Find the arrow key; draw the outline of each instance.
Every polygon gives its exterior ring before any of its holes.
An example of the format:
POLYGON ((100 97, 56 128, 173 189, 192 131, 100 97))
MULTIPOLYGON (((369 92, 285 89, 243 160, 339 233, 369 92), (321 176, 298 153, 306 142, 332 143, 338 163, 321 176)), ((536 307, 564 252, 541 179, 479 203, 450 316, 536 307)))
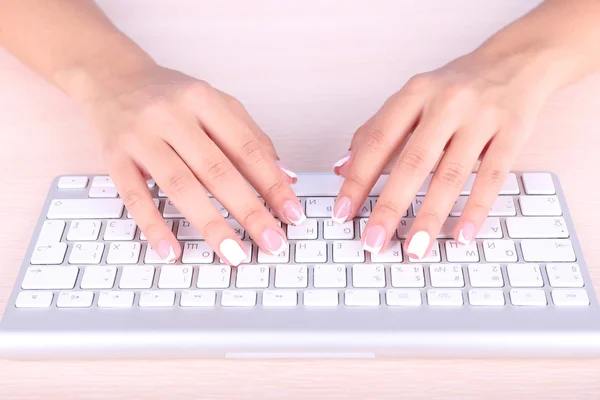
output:
POLYGON ((16 308, 45 308, 50 307, 53 297, 53 292, 23 291, 18 294, 15 304, 16 308))
POLYGON ((62 308, 81 308, 90 307, 92 304, 94 296, 93 292, 81 291, 64 291, 59 294, 57 302, 57 307, 62 308))

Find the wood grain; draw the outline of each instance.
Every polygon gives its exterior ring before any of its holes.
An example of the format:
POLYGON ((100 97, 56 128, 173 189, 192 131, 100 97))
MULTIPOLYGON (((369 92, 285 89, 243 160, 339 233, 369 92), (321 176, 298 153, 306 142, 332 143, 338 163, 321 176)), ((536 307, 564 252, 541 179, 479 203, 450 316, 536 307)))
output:
MULTIPOLYGON (((412 74, 427 70, 466 52, 497 29, 539 2, 514 0, 499 2, 458 1, 386 2, 346 2, 342 9, 336 1, 313 3, 261 1, 224 3, 177 1, 99 1, 116 24, 167 65, 203 78, 241 98, 258 122, 271 134, 283 160, 297 171, 327 171, 347 146, 353 130, 412 74)), ((509 360, 229 361, 175 360, 171 361, 34 362, 0 362, 0 399, 185 399, 295 399, 316 398, 339 399, 459 399, 554 398, 597 399, 600 392, 600 360, 509 360)), ((59 173, 103 173, 104 167, 92 135, 76 107, 67 98, 5 53, 0 52, 0 273, 0 311, 4 308, 50 180, 59 173)), ((554 94, 541 114, 536 131, 516 163, 514 170, 552 170, 560 176, 595 285, 600 289, 600 191, 598 183, 600 136, 600 76, 595 76, 554 94)))

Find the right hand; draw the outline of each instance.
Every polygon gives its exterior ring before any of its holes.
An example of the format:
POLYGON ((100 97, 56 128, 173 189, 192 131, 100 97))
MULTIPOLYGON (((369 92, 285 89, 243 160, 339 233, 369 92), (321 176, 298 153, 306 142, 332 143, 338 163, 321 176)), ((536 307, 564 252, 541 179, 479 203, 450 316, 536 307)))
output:
POLYGON ((210 247, 227 263, 234 266, 243 262, 247 255, 241 241, 208 196, 206 190, 214 196, 242 226, 263 251, 272 254, 280 252, 287 244, 287 239, 278 222, 252 190, 251 185, 274 211, 281 221, 291 224, 301 223, 305 217, 300 203, 289 184, 295 183, 296 176, 280 164, 271 140, 250 117, 239 101, 201 81, 176 71, 154 65, 138 72, 114 80, 96 91, 83 102, 83 107, 99 136, 108 170, 126 207, 152 246, 166 262, 174 262, 181 254, 181 246, 156 208, 146 184, 146 179, 152 177, 177 208, 199 232, 210 247))

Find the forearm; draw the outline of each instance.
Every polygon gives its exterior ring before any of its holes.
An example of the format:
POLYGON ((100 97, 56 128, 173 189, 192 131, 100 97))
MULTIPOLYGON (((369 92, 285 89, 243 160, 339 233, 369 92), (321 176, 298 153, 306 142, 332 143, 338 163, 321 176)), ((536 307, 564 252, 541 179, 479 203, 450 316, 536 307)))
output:
POLYGON ((515 21, 494 35, 473 52, 474 55, 482 57, 504 66, 514 67, 522 70, 522 76, 538 81, 550 93, 600 70, 600 0, 547 0, 521 18, 515 21))
POLYGON ((153 64, 151 58, 113 25, 92 0, 0 0, 0 44, 27 66, 41 75, 78 101, 84 101, 96 87, 102 86, 114 75, 124 76, 132 72, 153 64))

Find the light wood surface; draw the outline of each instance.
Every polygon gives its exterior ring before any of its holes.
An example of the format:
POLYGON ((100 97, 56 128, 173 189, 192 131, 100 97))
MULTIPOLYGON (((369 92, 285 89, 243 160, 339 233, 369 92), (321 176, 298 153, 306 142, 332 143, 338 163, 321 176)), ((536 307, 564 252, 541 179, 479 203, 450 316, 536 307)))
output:
MULTIPOLYGON (((283 160, 297 171, 327 171, 344 150, 354 129, 412 74, 433 68, 469 50, 489 35, 539 2, 515 0, 498 2, 465 1, 379 2, 326 2, 212 2, 139 0, 126 2, 114 0, 99 2, 116 23, 163 63, 202 78, 240 98, 263 127, 271 134, 283 160)), ((558 360, 226 361, 0 362, 0 399, 183 399, 303 399, 307 398, 350 399, 442 398, 447 399, 554 399, 597 399, 600 392, 600 360, 558 360)), ((27 70, 6 53, 0 52, 0 310, 5 306, 50 180, 59 173, 103 173, 103 164, 85 121, 67 97, 27 70)), ((600 139, 600 75, 581 82, 553 96, 542 113, 535 133, 516 163, 514 170, 552 170, 560 176, 596 287, 600 289, 600 193, 598 176, 600 139)))

